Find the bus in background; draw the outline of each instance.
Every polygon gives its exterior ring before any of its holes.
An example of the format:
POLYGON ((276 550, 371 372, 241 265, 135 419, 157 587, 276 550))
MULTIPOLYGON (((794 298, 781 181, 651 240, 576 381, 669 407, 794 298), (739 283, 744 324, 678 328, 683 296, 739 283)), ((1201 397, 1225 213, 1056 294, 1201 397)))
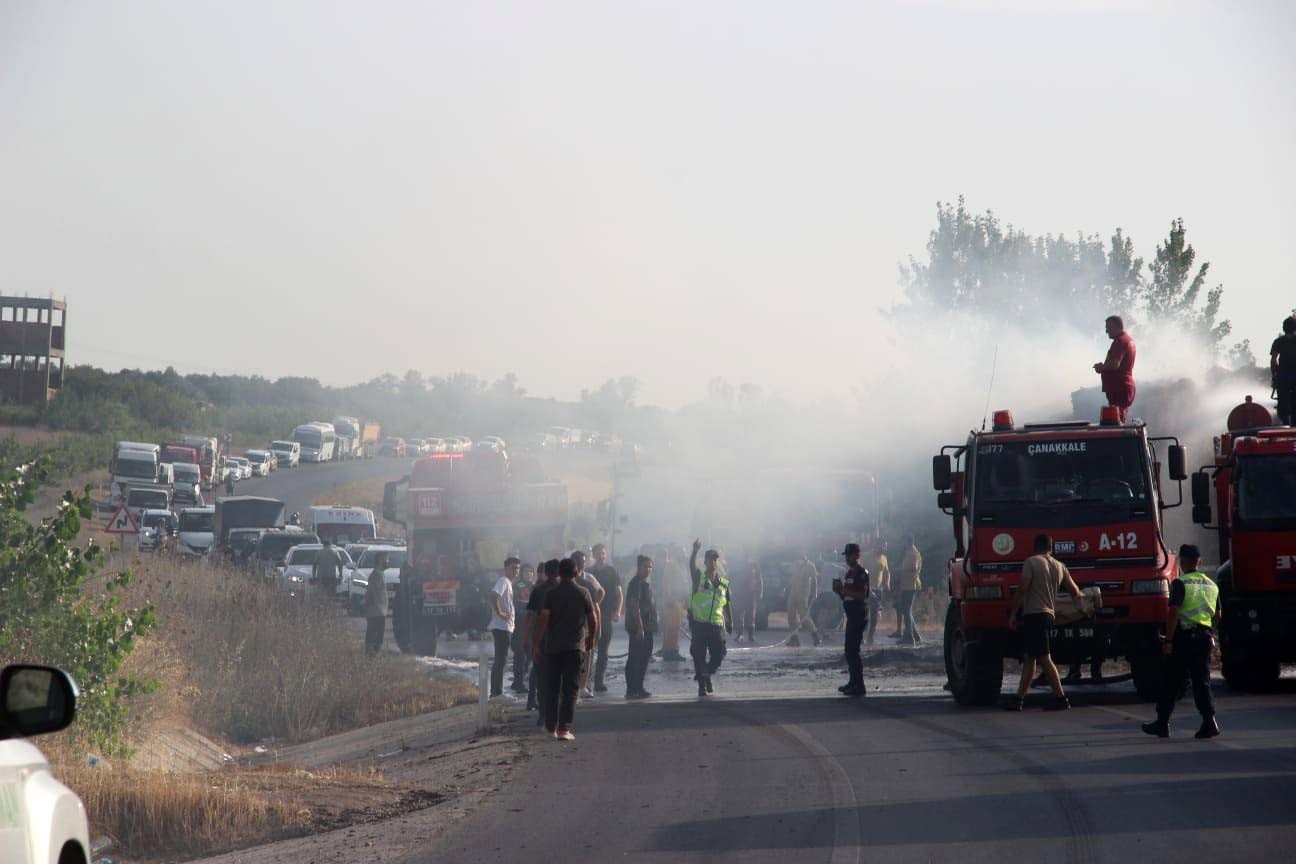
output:
POLYGON ((377 527, 373 511, 365 508, 336 505, 314 506, 310 508, 310 527, 319 538, 340 545, 370 540, 377 536, 377 527))
POLYGON ((300 446, 300 456, 303 463, 310 462, 319 463, 333 461, 336 434, 332 423, 313 422, 299 426, 294 429, 292 437, 300 446))

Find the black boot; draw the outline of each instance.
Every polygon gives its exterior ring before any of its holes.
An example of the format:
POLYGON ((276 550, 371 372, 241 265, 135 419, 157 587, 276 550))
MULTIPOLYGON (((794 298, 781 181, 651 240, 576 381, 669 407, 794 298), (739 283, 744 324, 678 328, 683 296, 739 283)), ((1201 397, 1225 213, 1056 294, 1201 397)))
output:
POLYGON ((1207 739, 1220 735, 1221 731, 1217 721, 1213 715, 1203 719, 1201 726, 1194 737, 1198 739, 1207 739))
POLYGON ((1161 738, 1169 738, 1169 732, 1168 722, 1159 720, 1142 724, 1141 728, 1144 733, 1161 738))

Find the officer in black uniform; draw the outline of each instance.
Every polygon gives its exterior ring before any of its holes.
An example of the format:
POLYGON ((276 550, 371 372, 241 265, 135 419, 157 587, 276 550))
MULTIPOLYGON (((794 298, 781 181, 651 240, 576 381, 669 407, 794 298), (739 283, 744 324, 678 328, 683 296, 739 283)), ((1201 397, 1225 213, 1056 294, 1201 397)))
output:
POLYGON ((845 651, 849 672, 849 682, 838 689, 846 696, 859 697, 867 694, 862 674, 861 644, 868 625, 869 574, 860 562, 861 553, 860 546, 855 543, 848 543, 842 553, 849 568, 843 578, 833 580, 833 591, 841 597, 846 618, 845 641, 845 651))

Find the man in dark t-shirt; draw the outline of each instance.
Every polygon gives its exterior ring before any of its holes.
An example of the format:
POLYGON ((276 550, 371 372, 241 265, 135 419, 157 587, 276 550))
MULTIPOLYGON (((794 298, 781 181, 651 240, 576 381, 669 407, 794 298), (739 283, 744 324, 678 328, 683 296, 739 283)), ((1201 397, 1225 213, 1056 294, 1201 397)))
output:
POLYGON ((539 637, 545 657, 546 703, 546 728, 555 739, 567 741, 576 740, 571 731, 579 688, 582 654, 592 651, 598 634, 598 619, 594 602, 587 590, 575 583, 576 569, 572 558, 560 562, 560 582, 545 593, 544 606, 539 619, 539 637))
POLYGON ((544 607, 544 600, 549 590, 557 584, 559 576, 559 559, 551 559, 538 566, 538 581, 531 591, 526 605, 527 615, 524 625, 523 651, 534 659, 529 679, 527 710, 538 708, 537 726, 542 725, 545 717, 545 697, 547 690, 544 681, 545 659, 542 651, 536 651, 539 647, 538 626, 540 614, 544 607))
POLYGON ((600 618, 604 625, 601 629, 597 647, 597 653, 593 668, 594 692, 606 692, 605 676, 609 649, 614 630, 612 622, 620 621, 623 610, 623 595, 621 579, 616 568, 608 563, 608 554, 606 546, 602 543, 594 545, 592 550, 595 563, 587 569, 603 589, 604 595, 600 605, 600 618))
POLYGON ((1294 409, 1296 409, 1296 317, 1289 317, 1282 322, 1283 334, 1274 341, 1271 347, 1271 371, 1272 385, 1277 395, 1277 412, 1280 424, 1292 426, 1294 409))
POLYGON ((658 629, 658 616, 655 597, 651 583, 653 564, 651 557, 639 555, 636 574, 627 585, 625 603, 626 626, 629 636, 629 648, 625 671, 627 699, 641 699, 651 696, 644 688, 644 679, 652 653, 654 636, 658 629))

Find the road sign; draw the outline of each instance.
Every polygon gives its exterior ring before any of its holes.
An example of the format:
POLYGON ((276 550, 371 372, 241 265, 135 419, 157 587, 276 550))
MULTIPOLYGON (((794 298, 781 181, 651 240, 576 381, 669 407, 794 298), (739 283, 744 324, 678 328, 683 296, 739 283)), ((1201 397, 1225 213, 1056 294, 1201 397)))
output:
POLYGON ((133 515, 124 503, 118 507, 104 529, 105 533, 124 534, 139 534, 139 526, 133 515))

